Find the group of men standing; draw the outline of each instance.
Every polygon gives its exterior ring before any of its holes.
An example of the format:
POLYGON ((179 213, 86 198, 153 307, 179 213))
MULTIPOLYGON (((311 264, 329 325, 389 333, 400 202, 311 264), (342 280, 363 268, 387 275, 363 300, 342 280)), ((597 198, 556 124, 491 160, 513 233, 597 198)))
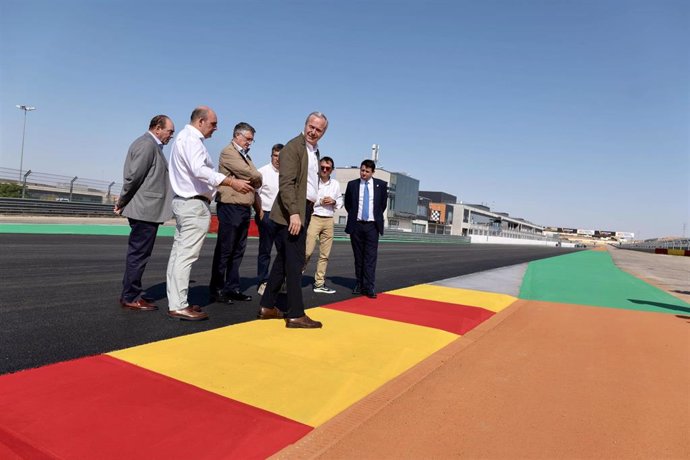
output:
POLYGON ((338 182, 330 179, 335 164, 331 157, 320 158, 318 143, 327 130, 328 121, 324 113, 314 112, 307 117, 303 132, 284 145, 273 145, 270 163, 257 170, 248 153, 257 130, 244 121, 234 127, 232 142, 221 152, 217 171, 203 142, 217 129, 217 116, 211 108, 203 106, 193 110, 190 121, 174 140, 169 165, 161 150, 171 140, 175 130, 172 120, 163 114, 151 119, 149 131, 132 143, 125 160, 123 189, 113 211, 128 218, 131 229, 120 303, 124 308, 141 311, 158 309, 151 300, 146 298, 141 280, 154 246, 158 225, 175 216, 176 230, 166 273, 169 317, 192 322, 209 318, 199 305, 189 305, 188 294, 191 265, 198 259, 211 218, 209 204, 215 197, 219 224, 210 284, 210 301, 226 303, 251 300, 251 296, 241 293, 239 268, 245 251, 252 207, 255 213, 260 235, 257 274, 259 279, 260 319, 284 319, 287 328, 319 328, 323 325, 305 314, 300 278, 319 240, 320 247, 313 292, 328 293, 336 292, 325 285, 325 273, 333 237, 333 214, 343 203, 348 213, 346 231, 350 236, 354 255, 357 283, 353 292, 375 298, 375 270, 379 235, 383 233, 383 215, 387 201, 387 183, 372 177, 376 167, 373 161, 365 159, 360 168, 360 179, 349 182, 343 199, 338 182), (278 309, 278 296, 283 288, 287 292, 286 306, 278 309), (271 248, 274 244, 277 254, 269 272, 271 248))

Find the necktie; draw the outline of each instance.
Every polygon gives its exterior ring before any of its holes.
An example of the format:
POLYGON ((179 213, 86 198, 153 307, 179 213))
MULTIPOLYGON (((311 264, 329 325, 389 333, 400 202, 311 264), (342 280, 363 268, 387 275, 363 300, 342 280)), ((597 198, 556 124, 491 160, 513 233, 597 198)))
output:
POLYGON ((368 181, 365 181, 364 186, 363 198, 362 211, 362 220, 364 221, 368 221, 369 215, 369 196, 368 181))

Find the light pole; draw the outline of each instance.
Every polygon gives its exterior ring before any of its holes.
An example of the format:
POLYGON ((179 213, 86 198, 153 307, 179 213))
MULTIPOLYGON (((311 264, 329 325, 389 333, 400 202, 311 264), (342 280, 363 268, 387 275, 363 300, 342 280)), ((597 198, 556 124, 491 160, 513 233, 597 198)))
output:
POLYGON ((79 178, 76 176, 70 181, 70 188, 69 197, 69 201, 72 202, 73 186, 74 182, 79 178))
POLYGON ((115 181, 113 181, 109 184, 108 188, 107 197, 107 202, 110 203, 111 201, 111 189, 114 184, 115 186, 115 181))
POLYGON ((36 110, 36 108, 32 106, 22 105, 16 105, 17 108, 24 111, 24 119, 23 130, 21 150, 20 161, 19 180, 21 181, 22 177, 24 148, 25 140, 25 132, 26 128, 27 112, 30 111, 36 110))
POLYGON ((22 193, 22 199, 26 198, 25 197, 26 191, 26 187, 27 177, 33 172, 30 170, 28 170, 24 176, 23 178, 22 193))

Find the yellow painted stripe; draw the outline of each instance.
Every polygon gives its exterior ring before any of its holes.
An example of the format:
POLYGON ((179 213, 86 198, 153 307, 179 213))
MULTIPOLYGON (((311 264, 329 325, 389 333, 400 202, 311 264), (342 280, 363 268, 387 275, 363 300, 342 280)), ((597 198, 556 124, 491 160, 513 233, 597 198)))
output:
POLYGON ((442 286, 424 284, 386 292, 386 294, 389 294, 436 301, 478 307, 495 312, 500 311, 512 304, 517 298, 506 294, 492 293, 487 292, 442 286))
POLYGON ((328 309, 317 308, 308 311, 312 318, 325 322, 322 330, 293 330, 285 328, 282 320, 255 321, 171 339, 110 353, 114 357, 212 392, 273 412, 314 427, 320 425, 374 390, 454 340, 457 335, 435 329, 328 309))
POLYGON ((683 249, 668 249, 667 252, 669 255, 673 255, 684 256, 685 254, 685 250, 683 249))

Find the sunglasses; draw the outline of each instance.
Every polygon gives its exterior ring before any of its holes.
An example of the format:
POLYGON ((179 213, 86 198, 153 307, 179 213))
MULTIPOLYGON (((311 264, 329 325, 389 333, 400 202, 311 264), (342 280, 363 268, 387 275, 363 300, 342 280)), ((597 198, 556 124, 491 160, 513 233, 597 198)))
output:
POLYGON ((332 170, 332 167, 330 166, 321 166, 320 169, 324 171, 328 171, 332 170))

